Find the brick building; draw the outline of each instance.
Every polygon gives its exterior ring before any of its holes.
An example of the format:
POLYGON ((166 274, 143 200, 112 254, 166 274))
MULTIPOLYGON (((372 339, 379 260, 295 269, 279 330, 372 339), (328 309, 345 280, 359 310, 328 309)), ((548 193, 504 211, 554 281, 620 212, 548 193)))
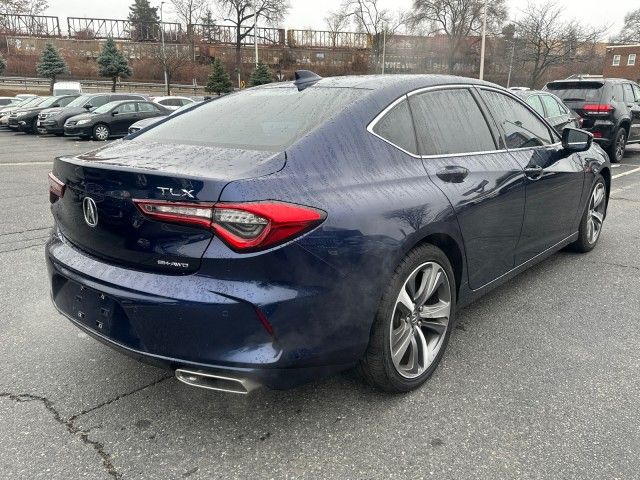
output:
POLYGON ((623 78, 634 81, 640 82, 640 44, 635 45, 613 46, 608 46, 606 51, 605 64, 603 70, 603 76, 613 78, 623 78))

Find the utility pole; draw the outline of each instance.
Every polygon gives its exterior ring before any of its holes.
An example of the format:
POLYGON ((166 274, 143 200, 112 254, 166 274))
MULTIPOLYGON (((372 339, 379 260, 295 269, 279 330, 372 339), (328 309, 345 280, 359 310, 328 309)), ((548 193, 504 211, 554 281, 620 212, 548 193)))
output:
POLYGON ((255 59, 256 69, 258 66, 259 59, 258 54, 258 33, 257 29, 258 17, 258 12, 256 4, 256 2, 254 2, 254 41, 255 55, 255 59))
POLYGON ((386 52, 386 34, 387 28, 386 24, 384 25, 383 26, 383 41, 382 62, 382 75, 386 74, 385 73, 386 52))
POLYGON ((512 72, 515 54, 515 35, 512 41, 512 49, 509 67, 509 69, 507 83, 506 89, 510 87, 512 72))
POLYGON ((482 34, 481 51, 480 70, 479 79, 482 80, 484 79, 485 53, 486 47, 486 38, 487 16, 487 6, 488 0, 484 0, 483 19, 482 34))
POLYGON ((169 95, 170 93, 169 88, 167 68, 167 59, 166 54, 164 33, 163 16, 163 6, 165 3, 163 0, 160 4, 160 19, 161 39, 163 64, 165 87, 166 94, 169 95))

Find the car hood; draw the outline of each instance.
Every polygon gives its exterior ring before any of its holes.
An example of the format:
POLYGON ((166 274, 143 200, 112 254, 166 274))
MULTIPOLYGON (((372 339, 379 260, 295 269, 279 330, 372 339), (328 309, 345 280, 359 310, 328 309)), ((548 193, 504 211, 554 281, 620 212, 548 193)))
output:
POLYGON ((64 107, 55 107, 51 108, 48 108, 42 109, 42 113, 46 113, 50 115, 54 115, 59 113, 64 110, 64 107))
POLYGON ((130 128, 135 128, 142 129, 155 124, 161 121, 166 118, 167 118, 167 114, 162 116, 156 117, 140 120, 134 123, 130 128))
POLYGON ((68 118, 68 120, 78 121, 81 120, 88 119, 92 119, 96 116, 90 113, 84 113, 82 114, 75 115, 73 116, 68 118))
POLYGON ((68 118, 74 116, 82 114, 87 114, 87 110, 85 108, 81 107, 70 107, 72 108, 67 107, 62 109, 58 112, 57 116, 63 116, 68 118))

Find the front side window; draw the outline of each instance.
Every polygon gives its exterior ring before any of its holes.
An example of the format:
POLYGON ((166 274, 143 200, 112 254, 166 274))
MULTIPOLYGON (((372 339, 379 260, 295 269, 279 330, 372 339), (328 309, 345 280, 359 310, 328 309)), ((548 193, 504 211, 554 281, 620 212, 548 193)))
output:
POLYGON ((396 146, 413 154, 417 154, 416 138, 411 115, 407 100, 403 101, 390 110, 384 117, 377 122, 373 129, 374 133, 396 146))
POLYGON ((462 89, 438 90, 414 95, 410 99, 418 140, 418 145, 421 155, 442 155, 492 151, 496 149, 494 138, 484 116, 472 94, 467 88, 462 89))
POLYGON ((110 98, 106 95, 102 95, 104 96, 99 96, 91 98, 88 103, 89 104, 94 108, 99 107, 101 107, 109 103, 110 98))
POLYGON ((628 62, 627 65, 630 66, 635 66, 636 62, 636 54, 629 54, 628 58, 628 62))
POLYGON ((613 57, 613 61, 612 66, 619 66, 620 64, 621 56, 619 55, 614 55, 613 57))
POLYGON ((515 149, 520 148, 532 148, 551 144, 553 139, 547 126, 535 115, 523 105, 516 100, 502 93, 490 90, 481 89, 482 96, 499 126, 504 139, 501 143, 501 148, 515 149))
POLYGON ((556 100, 552 97, 545 94, 542 98, 543 103, 549 117, 554 117, 562 115, 562 112, 559 105, 556 100))
POLYGON ((116 110, 118 114, 124 114, 135 113, 136 111, 136 104, 132 102, 130 103, 125 103, 120 105, 116 107, 115 112, 116 110))

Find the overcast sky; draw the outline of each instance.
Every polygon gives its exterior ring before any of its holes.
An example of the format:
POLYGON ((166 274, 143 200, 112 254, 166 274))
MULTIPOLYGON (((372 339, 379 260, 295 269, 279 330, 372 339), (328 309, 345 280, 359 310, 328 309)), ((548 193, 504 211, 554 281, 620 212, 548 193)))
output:
MULTIPOLYGON (((622 27, 624 14, 640 6, 639 0, 617 0, 608 2, 601 0, 562 0, 567 17, 573 17, 584 20, 585 24, 598 25, 606 24, 612 27, 607 36, 615 34, 622 27), (603 8, 607 4, 612 8, 603 8)), ((49 0, 50 6, 47 14, 63 17, 71 16, 82 17, 117 18, 126 18, 131 0, 110 0, 106 1, 86 0, 49 0)), ((311 27, 317 29, 324 28, 323 19, 327 12, 340 6, 341 0, 290 0, 292 8, 285 22, 285 28, 304 28, 311 27)), ((413 0, 380 0, 384 6, 393 10, 410 8, 413 0)), ((510 14, 515 17, 526 4, 526 0, 507 0, 510 10, 510 14)), ((165 5, 165 11, 170 17, 172 8, 168 1, 165 5)), ((151 0, 152 5, 159 6, 161 0, 151 0)))

